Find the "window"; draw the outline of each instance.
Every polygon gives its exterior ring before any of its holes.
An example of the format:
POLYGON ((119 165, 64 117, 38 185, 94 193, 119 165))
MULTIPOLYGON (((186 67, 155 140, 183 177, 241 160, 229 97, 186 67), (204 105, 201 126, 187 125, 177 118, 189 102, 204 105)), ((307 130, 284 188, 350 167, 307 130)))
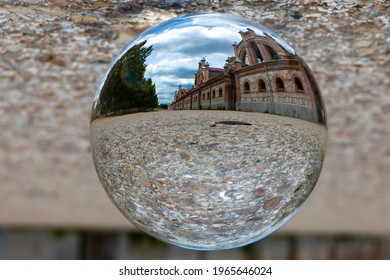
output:
POLYGON ((219 97, 222 97, 223 95, 222 88, 219 88, 219 97))
POLYGON ((246 52, 245 51, 243 55, 243 59, 241 59, 241 60, 243 64, 243 66, 248 66, 249 64, 248 56, 246 52))
POLYGON ((266 85, 263 79, 260 79, 258 82, 258 88, 259 92, 263 92, 266 91, 266 85))
POLYGON ((251 44, 251 46, 254 50, 256 55, 257 63, 263 62, 263 60, 264 60, 259 48, 256 43, 252 41, 251 44))
POLYGON ((278 77, 278 78, 275 79, 276 90, 279 91, 284 91, 285 89, 284 83, 282 79, 278 77))
POLYGON ((250 91, 250 86, 248 82, 245 82, 244 85, 244 93, 249 93, 250 91))
POLYGON ((267 45, 265 45, 266 48, 271 58, 271 60, 273 60, 277 59, 277 54, 274 49, 267 45))
POLYGON ((205 100, 205 94, 203 92, 203 100, 205 100))
POLYGON ((212 97, 213 98, 215 98, 215 90, 213 90, 212 97))
POLYGON ((297 77, 294 78, 295 87, 297 92, 303 92, 304 90, 301 80, 297 77))
POLYGON ((210 94, 211 93, 207 92, 207 99, 210 99, 210 94))

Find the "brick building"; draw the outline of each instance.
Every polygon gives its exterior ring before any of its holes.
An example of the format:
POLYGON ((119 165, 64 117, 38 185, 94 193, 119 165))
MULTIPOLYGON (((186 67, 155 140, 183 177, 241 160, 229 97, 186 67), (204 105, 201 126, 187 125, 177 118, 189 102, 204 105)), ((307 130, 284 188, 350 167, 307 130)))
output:
POLYGON ((320 92, 308 67, 299 56, 287 50, 270 36, 266 35, 259 36, 251 28, 244 32, 240 31, 241 41, 233 44, 234 56, 227 58, 224 68, 212 68, 204 57, 199 63, 192 88, 186 89, 180 85, 169 108, 171 110, 216 109, 236 110, 269 113, 293 117, 324 124, 325 120, 320 92))

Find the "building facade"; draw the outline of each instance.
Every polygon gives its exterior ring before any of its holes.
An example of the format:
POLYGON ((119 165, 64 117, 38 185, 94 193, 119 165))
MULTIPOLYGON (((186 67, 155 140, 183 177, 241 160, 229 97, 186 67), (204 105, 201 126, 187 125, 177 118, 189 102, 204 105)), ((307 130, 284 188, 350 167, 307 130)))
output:
POLYGON ((172 103, 167 107, 171 110, 221 109, 268 113, 298 118, 318 123, 325 123, 323 108, 319 90, 309 69, 299 56, 290 53, 269 36, 260 36, 250 29, 245 32, 240 32, 242 40, 238 43, 233 43, 234 56, 227 58, 224 68, 212 68, 204 57, 199 63, 197 72, 195 73, 194 86, 189 89, 185 89, 180 85, 172 103))

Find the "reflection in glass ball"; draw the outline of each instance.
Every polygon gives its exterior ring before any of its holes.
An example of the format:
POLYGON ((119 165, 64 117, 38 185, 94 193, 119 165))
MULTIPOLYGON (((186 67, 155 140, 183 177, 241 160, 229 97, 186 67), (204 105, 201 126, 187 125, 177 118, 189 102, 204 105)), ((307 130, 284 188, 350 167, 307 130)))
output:
POLYGON ((238 17, 225 14, 195 14, 178 17, 147 30, 126 47, 111 64, 98 89, 94 100, 91 121, 91 143, 97 173, 108 195, 125 216, 140 229, 161 240, 187 248, 201 250, 225 249, 242 246, 266 237, 287 222, 297 211, 315 186, 321 170, 325 152, 327 132, 323 101, 316 82, 307 65, 285 41, 265 27, 238 17))

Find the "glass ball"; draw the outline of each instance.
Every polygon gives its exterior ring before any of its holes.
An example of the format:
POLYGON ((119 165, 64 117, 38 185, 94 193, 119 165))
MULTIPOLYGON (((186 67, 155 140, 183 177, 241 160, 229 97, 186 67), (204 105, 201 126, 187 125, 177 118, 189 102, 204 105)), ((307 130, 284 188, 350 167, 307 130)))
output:
POLYGON ((114 59, 99 85, 93 104, 90 128, 93 157, 98 176, 109 197, 126 218, 141 230, 158 239, 186 248, 200 250, 217 250, 238 247, 260 240, 278 229, 296 213, 313 189, 320 175, 326 147, 327 129, 324 105, 319 88, 307 64, 287 42, 264 26, 233 15, 213 13, 184 15, 160 24, 142 33, 114 59))

